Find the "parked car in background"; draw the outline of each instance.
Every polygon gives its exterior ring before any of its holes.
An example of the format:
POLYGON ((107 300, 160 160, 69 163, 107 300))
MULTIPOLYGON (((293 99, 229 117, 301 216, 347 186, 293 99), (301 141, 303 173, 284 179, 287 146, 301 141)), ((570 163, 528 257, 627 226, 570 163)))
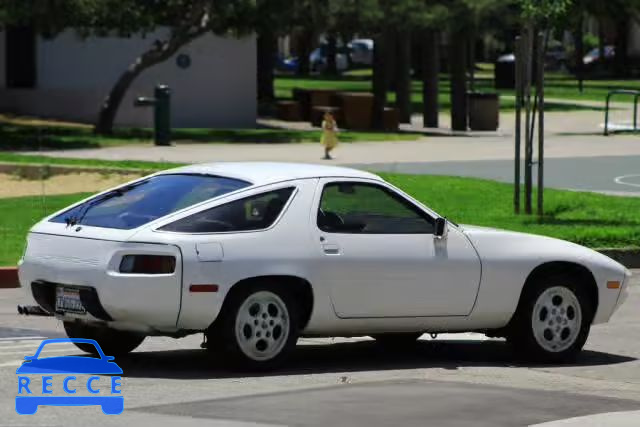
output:
POLYGON ((583 59, 583 63, 587 70, 595 68, 599 66, 607 66, 614 60, 615 56, 615 46, 611 45, 604 46, 604 58, 600 58, 600 48, 595 48, 590 51, 585 55, 583 59))
POLYGON ((349 56, 350 54, 351 64, 358 66, 371 66, 373 63, 374 41, 371 39, 353 39, 348 45, 350 51, 349 56))
POLYGON ((567 53, 563 45, 557 41, 553 43, 549 43, 545 55, 545 69, 552 71, 561 71, 566 72, 568 69, 569 61, 567 53))
MULTIPOLYGON (((324 43, 312 51, 309 57, 310 66, 312 71, 322 72, 326 69, 328 61, 328 44, 324 43)), ((338 47, 336 55, 336 65, 337 71, 344 71, 349 68, 348 49, 345 47, 338 47)))
POLYGON ((59 317, 69 337, 95 339, 107 354, 119 355, 135 349, 149 335, 179 337, 204 331, 209 350, 223 354, 232 363, 255 368, 269 368, 285 360, 300 336, 371 336, 382 344, 402 346, 418 339, 424 333, 476 331, 507 339, 524 357, 555 362, 571 360, 582 350, 592 324, 607 322, 627 297, 630 272, 617 262, 593 250, 572 243, 543 236, 455 224, 376 175, 353 169, 305 164, 253 162, 193 165, 157 173, 93 196, 49 216, 30 229, 25 253, 18 266, 21 285, 42 309, 59 317))
POLYGON ((285 58, 279 55, 276 59, 276 69, 283 72, 289 73, 293 73, 297 72, 299 65, 298 58, 294 57, 285 58))

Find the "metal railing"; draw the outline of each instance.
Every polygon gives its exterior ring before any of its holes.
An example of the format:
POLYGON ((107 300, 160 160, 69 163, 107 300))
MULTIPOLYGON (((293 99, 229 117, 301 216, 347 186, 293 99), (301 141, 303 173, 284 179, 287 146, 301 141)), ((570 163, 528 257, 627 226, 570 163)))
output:
POLYGON ((633 120, 633 130, 634 132, 638 130, 637 126, 637 122, 638 100, 640 97, 640 91, 636 90, 618 89, 609 91, 606 100, 605 118, 604 129, 604 135, 607 136, 609 135, 609 120, 610 100, 613 95, 621 94, 626 95, 631 95, 634 97, 633 120))

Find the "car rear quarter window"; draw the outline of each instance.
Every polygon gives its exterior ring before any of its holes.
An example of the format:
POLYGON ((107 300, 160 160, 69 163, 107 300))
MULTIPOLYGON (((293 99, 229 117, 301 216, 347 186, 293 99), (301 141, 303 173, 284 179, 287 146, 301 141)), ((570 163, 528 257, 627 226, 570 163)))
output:
POLYGON ((234 201, 197 213, 161 227, 160 230, 165 231, 188 233, 209 233, 262 230, 271 227, 283 210, 294 191, 294 186, 263 193, 234 201))
POLYGON ((133 229, 182 209, 213 198, 250 186, 249 182, 231 178, 207 175, 183 174, 166 174, 155 176, 127 185, 97 196, 83 203, 52 218, 50 222, 78 224, 115 229, 133 229))
POLYGON ((411 203, 399 195, 384 187, 374 184, 346 182, 337 182, 325 185, 321 199, 317 222, 319 227, 322 231, 334 233, 387 234, 432 234, 434 229, 434 220, 411 203))

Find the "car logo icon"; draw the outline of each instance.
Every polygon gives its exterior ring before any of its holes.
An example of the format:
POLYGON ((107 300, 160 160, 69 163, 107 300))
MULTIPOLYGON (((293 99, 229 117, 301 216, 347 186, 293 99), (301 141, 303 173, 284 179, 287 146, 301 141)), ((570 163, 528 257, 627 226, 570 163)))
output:
POLYGON ((97 342, 91 339, 73 338, 60 338, 58 339, 47 339, 42 342, 33 356, 25 356, 25 362, 15 371, 18 376, 18 395, 15 402, 16 412, 22 415, 31 415, 36 413, 39 406, 83 406, 100 405, 104 414, 113 415, 122 413, 124 399, 119 388, 121 379, 122 369, 113 361, 114 357, 105 355, 97 342), (56 343, 82 343, 92 345, 96 348, 98 357, 69 356, 45 357, 41 359, 40 354, 46 345, 56 343), (91 375, 86 382, 86 388, 90 395, 86 396, 76 395, 78 387, 81 387, 80 381, 72 374, 91 375), (61 385, 65 395, 53 395, 53 377, 60 374, 65 375, 61 385), (110 386, 106 388, 104 382, 99 389, 96 384, 102 379, 98 375, 110 375, 110 386), (32 378, 25 375, 41 376, 42 390, 32 383, 32 378))

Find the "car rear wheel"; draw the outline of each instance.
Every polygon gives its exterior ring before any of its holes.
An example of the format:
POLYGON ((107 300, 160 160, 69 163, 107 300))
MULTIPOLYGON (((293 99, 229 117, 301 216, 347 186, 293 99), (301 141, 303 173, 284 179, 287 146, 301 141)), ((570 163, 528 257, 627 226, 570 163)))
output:
MULTIPOLYGON (((80 322, 63 322, 64 328, 66 333, 69 338, 81 338, 92 339, 97 341, 105 355, 110 356, 124 355, 132 351, 140 345, 146 337, 138 333, 117 330, 112 328, 91 326, 80 322)), ((78 348, 87 353, 93 354, 97 354, 96 347, 90 344, 78 343, 74 343, 78 348)))
POLYGON ((594 311, 592 302, 586 291, 584 283, 580 283, 574 278, 565 274, 556 274, 539 279, 525 290, 514 318, 507 338, 519 354, 529 359, 545 362, 565 362, 573 360, 578 355, 585 343, 589 333, 594 311))
POLYGON ((232 293, 226 301, 218 321, 207 331, 208 350, 221 351, 227 362, 238 368, 254 370, 271 369, 280 365, 295 347, 298 338, 300 318, 297 304, 291 294, 279 286, 265 283, 251 286, 232 293))
POLYGON ((416 333, 411 332, 409 333, 391 333, 377 334, 370 336, 375 339, 377 343, 386 347, 405 347, 413 345, 423 333, 416 332, 416 333))

